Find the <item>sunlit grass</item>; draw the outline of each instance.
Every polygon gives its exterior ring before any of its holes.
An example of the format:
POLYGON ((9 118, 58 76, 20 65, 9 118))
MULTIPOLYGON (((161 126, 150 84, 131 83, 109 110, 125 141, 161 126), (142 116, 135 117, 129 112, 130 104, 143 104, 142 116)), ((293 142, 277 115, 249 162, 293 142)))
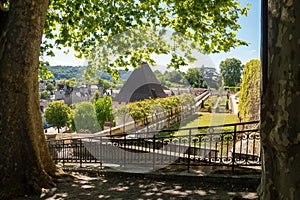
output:
MULTIPOLYGON (((237 115, 232 114, 214 113, 203 113, 199 114, 196 114, 184 120, 179 124, 175 125, 177 126, 170 129, 179 128, 190 128, 195 127, 210 126, 221 125, 226 124, 237 123, 238 117, 237 119, 237 115)), ((222 127, 220 131, 225 132, 233 131, 234 127, 232 126, 228 126, 230 127, 222 127)), ((206 133, 208 129, 200 129, 196 131, 192 131, 192 134, 205 133, 206 133)), ((185 131, 178 131, 180 132, 175 132, 174 135, 184 135, 188 133, 185 131)))
POLYGON ((236 123, 238 119, 237 115, 232 114, 216 113, 207 113, 203 114, 200 114, 202 115, 198 118, 199 119, 194 121, 196 122, 192 122, 198 124, 195 126, 205 126, 220 125, 225 124, 236 123))
POLYGON ((220 125, 224 124, 237 123, 238 117, 237 119, 237 115, 232 114, 218 113, 203 113, 199 114, 196 114, 189 117, 181 122, 179 126, 177 124, 177 128, 187 128, 203 126, 207 126, 220 125))
MULTIPOLYGON (((169 130, 175 129, 190 128, 210 126, 237 123, 238 119, 237 115, 232 114, 220 113, 198 113, 186 118, 179 123, 169 128, 169 130)), ((196 128, 191 130, 181 130, 172 132, 160 132, 159 137, 179 136, 183 136, 185 139, 187 135, 189 135, 190 131, 192 135, 198 135, 192 137, 200 139, 200 135, 207 136, 207 133, 211 131, 209 128, 205 128, 201 129, 196 128)), ((213 133, 218 133, 212 137, 218 137, 222 135, 221 139, 227 135, 231 136, 234 130, 234 126, 230 126, 226 127, 214 128, 213 133), (220 133, 225 133, 224 135, 220 133)), ((227 155, 225 149, 227 148, 232 149, 232 141, 223 142, 213 143, 216 149, 223 149, 222 154, 227 155)), ((193 141, 193 145, 199 147, 208 148, 205 146, 211 142, 199 141, 193 141)))

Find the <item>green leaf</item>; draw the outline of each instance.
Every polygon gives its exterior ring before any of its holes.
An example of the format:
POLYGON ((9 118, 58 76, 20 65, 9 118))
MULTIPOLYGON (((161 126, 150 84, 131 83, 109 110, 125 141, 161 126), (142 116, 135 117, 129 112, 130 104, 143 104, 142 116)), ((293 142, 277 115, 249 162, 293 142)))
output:
POLYGON ((190 62, 194 61, 191 54, 192 49, 205 53, 228 51, 232 48, 242 45, 248 45, 245 41, 238 39, 235 33, 241 28, 238 24, 239 16, 246 15, 251 6, 243 8, 237 0, 212 1, 202 0, 152 0, 135 2, 135 0, 105 1, 97 1, 67 0, 65 1, 51 1, 44 31, 45 38, 54 39, 54 48, 43 43, 42 48, 43 50, 41 55, 46 55, 47 49, 69 47, 74 48, 77 57, 83 57, 96 63, 93 66, 99 70, 98 65, 102 68, 110 68, 121 67, 125 68, 129 66, 138 67, 142 61, 155 62, 151 57, 152 53, 161 54, 168 54, 176 49, 183 51, 185 56, 178 56, 171 59, 172 62, 168 66, 178 69, 190 62), (104 58, 125 56, 126 54, 127 59, 104 61, 104 58), (174 33, 174 38, 168 37, 170 32, 161 27, 166 27, 174 33))

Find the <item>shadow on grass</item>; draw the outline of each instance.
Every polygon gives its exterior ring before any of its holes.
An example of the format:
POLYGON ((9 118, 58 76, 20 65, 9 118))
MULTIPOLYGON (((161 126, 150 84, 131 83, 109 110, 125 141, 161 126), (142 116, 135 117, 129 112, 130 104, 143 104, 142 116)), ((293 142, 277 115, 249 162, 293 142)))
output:
POLYGON ((198 119, 199 119, 200 116, 203 116, 201 114, 197 113, 195 114, 194 114, 184 119, 179 122, 172 125, 167 129, 160 131, 158 135, 156 136, 159 137, 164 137, 173 136, 176 131, 177 130, 181 127, 183 127, 187 126, 187 124, 198 119), (173 130, 175 131, 172 131, 173 130))
POLYGON ((180 127, 184 127, 192 121, 194 121, 198 119, 202 116, 202 114, 196 113, 184 119, 180 122, 173 125, 169 128, 170 130, 175 129, 179 129, 180 127))

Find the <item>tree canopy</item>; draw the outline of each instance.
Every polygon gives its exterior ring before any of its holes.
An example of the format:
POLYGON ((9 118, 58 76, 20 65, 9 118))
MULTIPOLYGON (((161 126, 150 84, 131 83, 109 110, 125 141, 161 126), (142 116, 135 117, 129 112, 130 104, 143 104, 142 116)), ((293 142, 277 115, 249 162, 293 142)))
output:
POLYGON ((105 93, 108 89, 112 89, 113 87, 113 83, 111 83, 111 82, 104 79, 98 78, 98 84, 101 88, 103 93, 105 93))
POLYGON ((172 54, 173 67, 177 68, 187 63, 174 50, 182 50, 186 59, 192 58, 190 49, 196 49, 204 53, 228 51, 233 47, 248 44, 244 41, 236 38, 235 32, 241 27, 238 23, 239 16, 246 15, 250 5, 246 8, 241 7, 239 2, 235 0, 219 1, 217 3, 207 0, 188 1, 176 0, 161 0, 137 1, 133 0, 107 1, 91 1, 88 3, 83 3, 79 0, 68 1, 61 1, 53 0, 50 4, 44 31, 45 36, 42 45, 42 55, 53 55, 53 47, 59 48, 68 47, 72 48, 77 52, 76 57, 84 57, 89 60, 95 61, 94 67, 104 68, 107 72, 118 72, 112 70, 118 67, 127 67, 129 64, 137 68, 144 59, 150 63, 155 63, 151 56, 152 53, 161 54, 172 54), (171 35, 171 42, 165 39, 167 32, 165 28, 171 28, 173 31, 171 35), (118 56, 113 61, 109 61, 108 56, 118 56))
POLYGON ((112 102, 112 101, 111 97, 107 96, 105 96, 102 98, 97 99, 94 103, 95 107, 96 115, 102 129, 104 128, 104 123, 107 122, 112 122, 113 120, 112 102))
POLYGON ((203 72, 202 68, 189 68, 185 74, 184 75, 184 76, 187 80, 191 86, 191 87, 196 88, 207 88, 207 85, 203 77, 203 72))
POLYGON ((96 112, 93 103, 89 102, 81 102, 76 108, 74 112, 74 119, 75 130, 80 133, 84 132, 93 133, 98 132, 102 130, 96 116, 96 112))
POLYGON ((78 79, 82 77, 83 73, 83 72, 86 68, 86 66, 63 66, 57 65, 59 66, 49 66, 47 69, 53 74, 55 79, 69 79, 74 78, 78 79))
POLYGON ((155 70, 154 73, 156 77, 160 83, 162 85, 168 87, 186 87, 188 84, 187 80, 184 77, 182 73, 182 72, 176 70, 170 71, 165 71, 163 74, 161 71, 157 70, 155 70))
POLYGON ((49 100, 51 96, 47 91, 43 91, 39 93, 40 99, 42 99, 49 100))
POLYGON ((66 126, 70 118, 70 115, 71 111, 69 107, 61 101, 57 101, 50 103, 46 110, 44 115, 46 120, 48 123, 53 125, 53 126, 58 128, 58 133, 60 129, 61 128, 65 126, 66 126))
POLYGON ((216 68, 212 67, 206 67, 202 66, 203 76, 204 79, 207 84, 208 87, 217 89, 222 86, 222 79, 221 75, 217 72, 216 68))
POLYGON ((221 62, 220 65, 220 70, 223 80, 224 85, 227 86, 237 86, 240 84, 241 80, 241 75, 243 68, 241 61, 235 58, 227 58, 226 60, 221 62))
POLYGON ((51 82, 47 82, 46 85, 46 90, 50 92, 52 95, 55 90, 55 85, 51 82))

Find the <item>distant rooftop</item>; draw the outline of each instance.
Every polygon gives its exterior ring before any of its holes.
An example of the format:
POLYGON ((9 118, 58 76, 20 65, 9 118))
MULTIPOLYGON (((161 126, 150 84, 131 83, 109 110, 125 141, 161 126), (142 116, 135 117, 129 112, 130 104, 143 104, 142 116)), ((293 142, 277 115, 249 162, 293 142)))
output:
POLYGON ((167 96, 164 92, 162 87, 157 79, 154 74, 149 65, 145 62, 143 62, 141 66, 133 71, 131 75, 120 91, 113 100, 113 101, 122 102, 126 102, 126 103, 150 98, 158 98, 158 97, 162 98, 167 96))

